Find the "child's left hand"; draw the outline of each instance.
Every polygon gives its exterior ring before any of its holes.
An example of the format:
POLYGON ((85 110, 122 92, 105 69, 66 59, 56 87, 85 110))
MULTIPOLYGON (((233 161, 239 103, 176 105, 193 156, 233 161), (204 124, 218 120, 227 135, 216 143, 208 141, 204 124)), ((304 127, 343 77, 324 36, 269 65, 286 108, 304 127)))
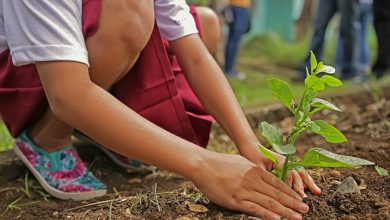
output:
MULTIPOLYGON (((303 199, 307 197, 304 191, 305 188, 308 188, 312 193, 317 195, 321 194, 321 190, 315 183, 312 177, 308 174, 306 170, 303 169, 298 171, 294 170, 288 172, 285 182, 288 185, 293 188, 296 192, 300 194, 303 199)), ((272 170, 274 166, 274 163, 263 155, 260 151, 259 151, 247 158, 259 166, 260 166, 269 171, 273 171, 272 170)), ((284 162, 286 157, 277 153, 270 151, 274 154, 277 159, 281 167, 284 162)))

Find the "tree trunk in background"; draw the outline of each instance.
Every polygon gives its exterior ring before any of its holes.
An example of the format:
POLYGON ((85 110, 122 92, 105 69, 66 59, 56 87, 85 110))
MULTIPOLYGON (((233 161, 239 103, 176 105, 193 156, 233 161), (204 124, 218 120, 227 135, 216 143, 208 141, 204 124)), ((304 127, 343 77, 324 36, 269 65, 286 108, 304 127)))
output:
POLYGON ((305 38, 306 35, 312 24, 312 19, 315 12, 317 3, 319 1, 315 0, 305 0, 305 2, 303 10, 301 15, 296 24, 296 40, 299 41, 305 38))

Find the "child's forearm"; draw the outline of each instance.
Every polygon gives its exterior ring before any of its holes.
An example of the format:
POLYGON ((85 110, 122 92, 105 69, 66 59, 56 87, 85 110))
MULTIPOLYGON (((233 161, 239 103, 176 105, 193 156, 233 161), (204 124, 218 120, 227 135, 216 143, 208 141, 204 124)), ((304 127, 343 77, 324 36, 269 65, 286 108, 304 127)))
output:
POLYGON ((89 81, 87 69, 83 64, 68 62, 57 62, 55 63, 43 63, 37 64, 41 79, 51 107, 56 116, 73 127, 80 130, 114 151, 124 155, 142 160, 158 167, 172 171, 192 179, 196 171, 203 162, 204 157, 207 156, 205 150, 160 128, 143 118, 116 99, 107 92, 89 81))
POLYGON ((180 63, 191 86, 205 107, 214 117, 219 123, 229 134, 238 146, 241 153, 246 156, 257 150, 258 141, 251 128, 242 110, 237 101, 229 84, 218 65, 202 44, 198 35, 191 35, 172 42, 171 45, 180 63))

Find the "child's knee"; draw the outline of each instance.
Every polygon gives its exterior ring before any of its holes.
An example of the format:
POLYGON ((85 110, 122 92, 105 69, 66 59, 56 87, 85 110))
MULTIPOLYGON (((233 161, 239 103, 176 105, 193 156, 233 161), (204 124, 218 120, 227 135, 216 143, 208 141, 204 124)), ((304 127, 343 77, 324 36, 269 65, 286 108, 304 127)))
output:
POLYGON ((141 1, 137 0, 128 0, 129 3, 127 8, 121 12, 126 19, 120 25, 122 26, 118 29, 122 30, 122 36, 125 42, 132 45, 132 49, 135 49, 140 51, 144 48, 148 41, 152 33, 154 26, 155 22, 153 2, 152 0, 145 0, 141 1))
POLYGON ((98 32, 87 40, 87 46, 90 64, 90 77, 96 84, 106 89, 108 88, 130 70, 136 61, 140 53, 146 45, 150 38, 154 27, 154 21, 153 0, 108 0, 103 2, 98 32), (107 70, 110 70, 110 74, 107 74, 107 70))
POLYGON ((197 6, 196 11, 198 15, 201 27, 203 34, 203 40, 206 46, 211 53, 212 53, 216 52, 218 43, 219 43, 221 37, 220 24, 218 16, 212 9, 205 7, 198 7, 197 6))
POLYGON ((114 1, 103 1, 102 15, 100 27, 104 33, 102 33, 106 41, 117 44, 121 44, 133 53, 136 52, 140 52, 144 47, 150 38, 154 25, 154 19, 153 0, 145 0, 141 1, 137 0, 116 0, 114 1))

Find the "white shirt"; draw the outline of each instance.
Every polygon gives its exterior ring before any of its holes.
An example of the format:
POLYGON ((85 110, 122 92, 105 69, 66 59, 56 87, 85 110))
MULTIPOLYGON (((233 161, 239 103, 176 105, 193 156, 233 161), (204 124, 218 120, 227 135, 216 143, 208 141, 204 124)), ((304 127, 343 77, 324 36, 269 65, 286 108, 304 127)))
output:
MULTIPOLYGON (((18 66, 43 61, 63 60, 80 62, 89 65, 87 52, 82 31, 82 0, 0 0, 0 52, 10 49, 13 65, 18 66)), ((178 39, 191 34, 197 33, 196 25, 185 0, 154 0, 155 16, 163 38, 170 41, 178 39)))

